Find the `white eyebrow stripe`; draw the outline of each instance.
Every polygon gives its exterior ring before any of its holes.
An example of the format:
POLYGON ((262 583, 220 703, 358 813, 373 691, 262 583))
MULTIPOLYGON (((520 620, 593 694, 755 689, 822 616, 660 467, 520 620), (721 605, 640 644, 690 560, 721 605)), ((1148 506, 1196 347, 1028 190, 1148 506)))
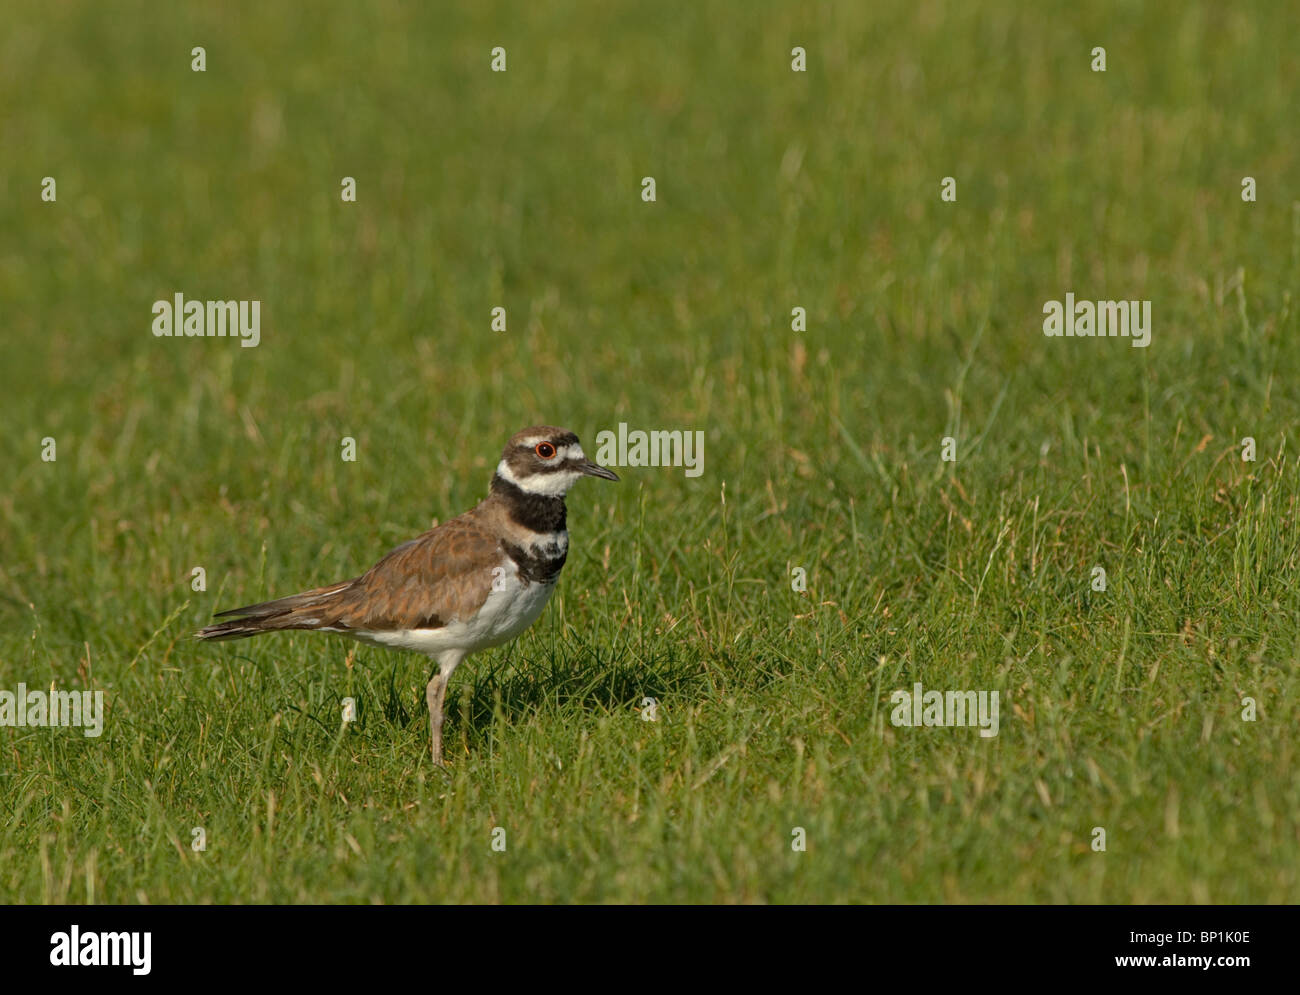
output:
POLYGON ((519 444, 520 446, 531 449, 543 442, 550 442, 549 438, 545 436, 535 436, 522 440, 519 444))
MULTIPOLYGON (((587 459, 580 443, 569 444, 556 446, 556 458, 561 461, 572 458, 577 459, 587 459)), ((526 448, 535 449, 538 444, 552 441, 546 436, 536 436, 522 440, 519 445, 526 448)))

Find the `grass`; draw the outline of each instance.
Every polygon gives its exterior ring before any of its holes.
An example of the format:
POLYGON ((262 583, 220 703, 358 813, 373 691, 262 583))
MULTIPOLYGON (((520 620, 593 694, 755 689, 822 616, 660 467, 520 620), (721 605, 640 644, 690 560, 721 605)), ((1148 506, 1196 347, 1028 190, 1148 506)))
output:
POLYGON ((1300 216, 1294 124, 1296 14, 1280 5, 1006 4, 464 4, 170 6, 19 1, 0 14, 0 300, 3 304, 0 530, 0 685, 103 689, 109 717, 98 740, 67 729, 0 728, 0 892, 14 902, 1298 902, 1298 481, 1300 216), (627 467, 620 485, 584 481, 570 498, 570 561, 543 619, 512 645, 470 658, 449 689, 448 774, 429 765, 424 660, 303 633, 207 647, 189 637, 214 611, 352 576, 394 545, 478 501, 509 433, 540 420, 574 428, 587 444, 616 425, 705 432, 705 472, 627 467), (150 307, 173 295, 262 300, 261 345, 153 337, 150 307), (1153 344, 1044 338, 1041 306, 1066 295, 1153 301, 1153 344), (891 693, 914 684, 1002 693, 1001 733, 891 725, 891 693), (508 72, 487 71, 494 45, 507 48, 508 72), (808 49, 808 72, 790 72, 792 46, 808 49), (1090 72, 1092 46, 1107 47, 1107 72, 1090 72), (340 201, 341 177, 357 178, 357 203, 340 201), (942 177, 957 178, 957 203, 940 202, 942 177), (190 71, 192 46, 206 47, 207 72, 190 71), (57 202, 40 201, 43 176, 57 178, 57 202), (1245 175, 1257 178, 1258 203, 1240 200, 1245 175), (345 696, 358 700, 357 722, 339 721, 345 696), (507 332, 490 331, 494 306, 507 308, 507 332))

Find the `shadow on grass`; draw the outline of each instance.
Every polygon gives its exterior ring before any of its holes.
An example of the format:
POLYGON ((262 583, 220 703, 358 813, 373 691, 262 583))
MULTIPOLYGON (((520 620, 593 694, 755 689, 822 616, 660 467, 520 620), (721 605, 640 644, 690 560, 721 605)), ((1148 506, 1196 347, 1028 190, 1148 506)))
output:
MULTIPOLYGON (((472 739, 484 733, 497 711, 509 723, 548 705, 555 710, 577 707, 590 712, 608 712, 639 707, 645 697, 661 699, 698 692, 706 681, 705 670, 697 659, 682 657, 670 650, 634 660, 630 653, 583 652, 573 657, 553 656, 547 660, 529 661, 514 666, 510 658, 495 659, 491 667, 472 674, 468 693, 454 681, 448 695, 447 730, 457 732, 461 722, 466 722, 472 739)), ((421 717, 427 714, 421 706, 421 717)))
MULTIPOLYGON (((473 658, 457 671, 447 695, 444 736, 449 742, 465 733, 472 742, 484 738, 497 712, 509 725, 542 708, 559 713, 576 707, 588 712, 610 713, 641 707, 643 699, 694 699, 717 693, 721 688, 757 690, 787 678, 801 666, 787 655, 755 646, 706 657, 672 646, 645 652, 575 647, 540 658, 514 653, 473 658)), ((368 740, 391 739, 394 729, 427 728, 428 716, 423 687, 433 672, 433 664, 403 655, 385 660, 359 658, 351 692, 347 688, 344 667, 329 666, 322 675, 316 668, 287 675, 275 674, 249 657, 242 680, 255 689, 254 696, 273 702, 278 710, 309 724, 321 749, 340 734, 340 704, 345 696, 355 697, 355 718, 349 725, 351 733, 368 740)))

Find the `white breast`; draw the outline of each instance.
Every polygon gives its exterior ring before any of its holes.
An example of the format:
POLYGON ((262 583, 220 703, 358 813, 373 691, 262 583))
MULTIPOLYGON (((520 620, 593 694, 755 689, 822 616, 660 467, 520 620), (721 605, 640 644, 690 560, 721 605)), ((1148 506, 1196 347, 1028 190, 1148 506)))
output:
POLYGON ((502 644, 520 634, 539 617, 555 589, 555 583, 522 583, 515 563, 506 556, 500 565, 503 571, 496 585, 502 589, 492 591, 477 613, 471 618, 452 622, 439 629, 410 629, 385 632, 353 633, 355 637, 369 643, 434 655, 450 649, 460 649, 470 652, 502 644))

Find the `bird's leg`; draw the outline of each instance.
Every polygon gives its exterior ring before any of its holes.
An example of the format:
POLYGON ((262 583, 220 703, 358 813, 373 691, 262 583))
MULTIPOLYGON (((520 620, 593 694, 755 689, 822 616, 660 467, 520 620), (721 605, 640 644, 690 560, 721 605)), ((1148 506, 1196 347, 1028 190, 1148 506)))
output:
POLYGON ((433 764, 443 766, 442 743, 443 707, 448 676, 440 668, 428 684, 426 694, 431 724, 431 748, 433 764))
POLYGON ((467 655, 465 651, 457 648, 445 651, 435 656, 438 666, 438 672, 430 681, 427 688, 426 697, 429 707, 431 726, 431 748, 434 765, 443 766, 442 733, 444 718, 444 704, 447 687, 453 672, 467 655))

